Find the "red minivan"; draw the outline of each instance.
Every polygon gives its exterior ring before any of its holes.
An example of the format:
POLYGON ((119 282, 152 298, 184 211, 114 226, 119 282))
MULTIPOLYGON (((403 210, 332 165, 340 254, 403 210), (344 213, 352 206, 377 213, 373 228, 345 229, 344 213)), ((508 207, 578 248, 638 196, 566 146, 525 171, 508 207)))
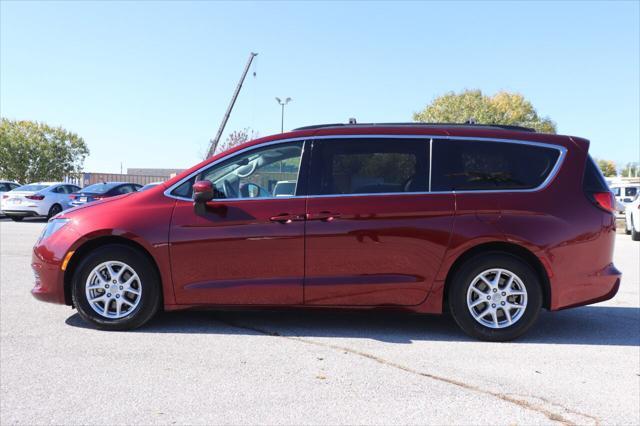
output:
POLYGON ((34 249, 32 265, 37 279, 32 294, 41 300, 74 306, 85 320, 102 329, 119 330, 141 326, 162 309, 166 311, 208 307, 281 307, 369 309, 378 308, 437 314, 449 311, 462 330, 479 339, 498 341, 514 339, 532 326, 541 308, 556 310, 608 300, 616 294, 622 276, 612 263, 615 236, 614 201, 600 172, 588 154, 589 141, 577 137, 535 133, 530 129, 508 126, 405 123, 401 124, 343 124, 313 126, 248 142, 207 160, 155 188, 100 201, 63 212, 49 222, 34 249))

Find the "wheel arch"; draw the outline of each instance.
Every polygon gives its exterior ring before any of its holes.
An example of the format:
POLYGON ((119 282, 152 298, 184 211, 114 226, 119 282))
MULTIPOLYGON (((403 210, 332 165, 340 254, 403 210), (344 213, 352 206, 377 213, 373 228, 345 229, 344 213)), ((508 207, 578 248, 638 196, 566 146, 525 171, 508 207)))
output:
POLYGON ((543 301, 543 307, 549 310, 551 303, 551 289, 549 277, 545 268, 541 260, 532 252, 526 248, 518 244, 503 242, 490 242, 480 244, 470 248, 464 252, 456 259, 447 273, 445 281, 444 291, 442 301, 442 306, 443 312, 448 310, 448 292, 451 282, 457 271, 468 260, 479 255, 494 252, 504 253, 516 257, 530 265, 536 273, 542 285, 543 301))
POLYGON ((146 248, 140 244, 130 239, 124 237, 112 235, 107 235, 91 239, 85 242, 76 249, 68 264, 64 274, 64 296, 65 304, 72 306, 71 285, 73 276, 78 266, 86 254, 99 247, 107 245, 122 245, 130 247, 142 253, 150 262, 154 269, 160 284, 160 289, 161 305, 162 307, 163 290, 162 276, 156 261, 146 248))

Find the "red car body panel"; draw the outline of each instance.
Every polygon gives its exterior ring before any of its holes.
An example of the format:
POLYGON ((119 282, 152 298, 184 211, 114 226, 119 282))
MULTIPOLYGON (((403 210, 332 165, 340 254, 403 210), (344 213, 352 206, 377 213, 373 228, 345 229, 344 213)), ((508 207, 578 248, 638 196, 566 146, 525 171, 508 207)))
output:
POLYGON ((205 215, 195 215, 193 202, 177 200, 170 229, 172 273, 177 303, 182 304, 275 305, 303 304, 304 264, 304 228, 305 200, 297 198, 277 198, 207 203, 205 215), (286 224, 276 220, 283 214, 297 215, 298 219, 286 224))
POLYGON ((448 245, 453 222, 454 206, 452 194, 427 194, 405 195, 400 194, 381 196, 333 197, 309 198, 308 205, 309 219, 306 224, 305 304, 319 305, 370 306, 407 306, 418 305, 426 299, 448 245))
POLYGON ((549 283, 549 308, 555 310, 614 297, 621 276, 612 263, 615 226, 613 215, 595 207, 582 191, 582 178, 589 142, 573 137, 482 128, 384 126, 302 130, 255 140, 208 159, 163 184, 148 190, 86 205, 63 213, 71 221, 60 230, 34 246, 33 267, 37 274, 34 296, 47 302, 70 303, 68 284, 86 246, 104 241, 126 241, 145 249, 157 267, 163 290, 163 300, 166 311, 207 305, 396 308, 429 313, 442 313, 448 275, 462 255, 485 244, 510 244, 525 250, 538 260, 549 283), (566 156, 552 183, 537 191, 464 192, 330 197, 300 197, 209 202, 205 215, 195 215, 193 202, 168 197, 164 191, 204 166, 248 147, 274 141, 344 135, 413 135, 466 137, 538 142, 566 147, 566 156), (65 257, 74 252, 66 272, 60 268, 65 257), (271 218, 289 214, 292 220, 284 223, 271 218))

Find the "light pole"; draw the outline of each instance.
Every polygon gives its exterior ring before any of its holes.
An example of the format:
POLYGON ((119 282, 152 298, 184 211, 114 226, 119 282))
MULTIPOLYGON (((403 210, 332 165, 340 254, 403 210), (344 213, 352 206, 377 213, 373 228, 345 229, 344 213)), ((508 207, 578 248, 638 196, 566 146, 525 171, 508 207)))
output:
POLYGON ((292 98, 288 97, 283 101, 278 97, 275 97, 276 101, 280 104, 282 109, 281 110, 281 133, 283 133, 284 121, 284 108, 291 100, 292 102, 292 98))

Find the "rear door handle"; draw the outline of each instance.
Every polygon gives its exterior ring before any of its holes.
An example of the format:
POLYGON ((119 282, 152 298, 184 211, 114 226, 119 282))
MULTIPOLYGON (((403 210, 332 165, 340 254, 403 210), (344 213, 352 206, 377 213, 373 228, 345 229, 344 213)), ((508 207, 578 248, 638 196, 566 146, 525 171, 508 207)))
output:
POLYGON ((284 224, 288 224, 294 221, 298 221, 305 220, 305 216, 297 214, 292 214, 284 213, 270 218, 270 221, 275 222, 283 223, 284 224))
POLYGON ((322 211, 320 212, 307 214, 307 220, 319 220, 327 222, 333 221, 335 219, 340 217, 340 213, 327 211, 322 211))

